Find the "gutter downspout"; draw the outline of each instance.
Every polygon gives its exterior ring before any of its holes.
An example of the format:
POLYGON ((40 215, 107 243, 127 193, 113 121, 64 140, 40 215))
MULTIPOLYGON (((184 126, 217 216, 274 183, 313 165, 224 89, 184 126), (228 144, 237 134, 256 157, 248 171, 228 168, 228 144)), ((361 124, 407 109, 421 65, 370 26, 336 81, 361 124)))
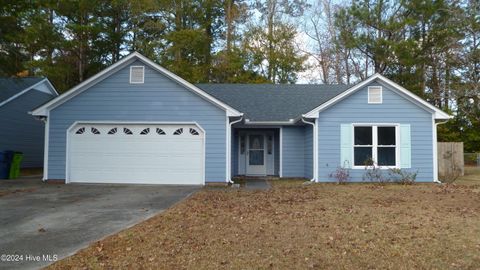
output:
MULTIPOLYGON (((435 176, 434 183, 436 183, 441 184, 442 182, 438 180, 438 156, 437 156, 433 158, 435 158, 435 162, 437 163, 436 169, 437 169, 435 173, 436 173, 436 178, 435 176)), ((446 120, 442 122, 435 123, 435 144, 438 144, 437 139, 437 129, 438 125, 447 123, 450 120, 446 120)), ((434 154, 438 155, 438 153, 439 152, 435 151, 436 153, 434 154)))
POLYGON ((313 177, 314 178, 310 179, 310 182, 316 182, 316 161, 317 159, 316 154, 316 150, 315 133, 316 125, 317 124, 306 121, 302 116, 301 121, 306 124, 312 125, 312 135, 313 159, 312 157, 313 164, 313 168, 312 166, 313 172, 313 177))
POLYGON ((235 183, 231 180, 231 138, 232 128, 233 124, 235 124, 243 120, 243 115, 242 113, 239 119, 229 123, 229 129, 228 134, 229 132, 228 145, 227 157, 228 163, 227 182, 231 184, 235 183))

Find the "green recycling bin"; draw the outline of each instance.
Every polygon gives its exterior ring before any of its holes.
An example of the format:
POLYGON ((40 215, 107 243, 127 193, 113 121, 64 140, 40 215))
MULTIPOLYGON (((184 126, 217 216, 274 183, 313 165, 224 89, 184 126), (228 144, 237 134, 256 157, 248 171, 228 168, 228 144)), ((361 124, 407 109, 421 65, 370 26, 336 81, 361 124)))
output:
POLYGON ((23 153, 21 152, 15 152, 13 155, 12 162, 10 168, 9 175, 9 179, 15 179, 19 177, 20 173, 20 166, 21 162, 23 159, 23 153))

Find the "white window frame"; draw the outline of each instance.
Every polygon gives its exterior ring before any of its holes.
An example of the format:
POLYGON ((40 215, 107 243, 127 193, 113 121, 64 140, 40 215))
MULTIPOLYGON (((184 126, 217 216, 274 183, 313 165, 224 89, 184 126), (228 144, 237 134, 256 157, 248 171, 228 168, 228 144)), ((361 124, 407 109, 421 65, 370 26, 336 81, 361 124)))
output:
POLYGON ((368 89, 368 104, 382 104, 383 102, 383 87, 381 86, 369 86, 368 89), (370 100, 370 91, 374 89, 379 89, 380 93, 380 101, 378 102, 374 102, 370 100))
POLYGON ((144 83, 145 73, 145 66, 130 66, 130 76, 129 80, 130 84, 142 84, 144 83), (142 81, 140 82, 132 82, 132 73, 134 68, 141 68, 142 70, 142 81))
MULTIPOLYGON (((400 168, 400 124, 396 123, 353 123, 352 126, 352 143, 351 141, 352 149, 352 169, 371 169, 374 167, 382 169, 389 169, 400 168), (379 166, 377 161, 378 159, 378 127, 395 127, 395 166, 379 166), (355 127, 372 127, 372 145, 363 145, 366 147, 372 147, 372 157, 375 166, 371 166, 360 165, 362 166, 355 165, 355 127)), ((356 147, 361 147, 360 145, 356 147)))

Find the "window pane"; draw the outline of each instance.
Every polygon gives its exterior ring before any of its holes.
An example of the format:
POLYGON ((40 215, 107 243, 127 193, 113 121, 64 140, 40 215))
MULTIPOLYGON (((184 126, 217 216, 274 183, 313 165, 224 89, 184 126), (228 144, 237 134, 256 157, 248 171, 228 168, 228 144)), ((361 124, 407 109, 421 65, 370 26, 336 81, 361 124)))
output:
POLYGON ((355 141, 355 145, 372 145, 372 127, 355 127, 354 130, 355 141))
POLYGON ((395 152, 396 151, 395 147, 378 147, 378 165, 381 166, 395 166, 396 161, 396 157, 395 152))
POLYGON ((372 147, 354 147, 354 165, 357 166, 361 166, 372 165, 371 158, 372 160, 372 147))
POLYGON ((395 145, 395 127, 378 127, 378 145, 395 145))

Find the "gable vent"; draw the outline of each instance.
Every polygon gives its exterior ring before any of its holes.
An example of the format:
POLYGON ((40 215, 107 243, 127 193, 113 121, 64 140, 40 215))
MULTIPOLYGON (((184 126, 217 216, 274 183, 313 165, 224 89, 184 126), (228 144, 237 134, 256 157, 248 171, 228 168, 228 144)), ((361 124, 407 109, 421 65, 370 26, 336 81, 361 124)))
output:
POLYGON ((130 69, 130 83, 133 84, 140 84, 144 83, 144 66, 131 66, 130 69))
POLYGON ((368 89, 368 103, 371 104, 381 104, 382 102, 382 87, 380 86, 369 86, 368 89))

